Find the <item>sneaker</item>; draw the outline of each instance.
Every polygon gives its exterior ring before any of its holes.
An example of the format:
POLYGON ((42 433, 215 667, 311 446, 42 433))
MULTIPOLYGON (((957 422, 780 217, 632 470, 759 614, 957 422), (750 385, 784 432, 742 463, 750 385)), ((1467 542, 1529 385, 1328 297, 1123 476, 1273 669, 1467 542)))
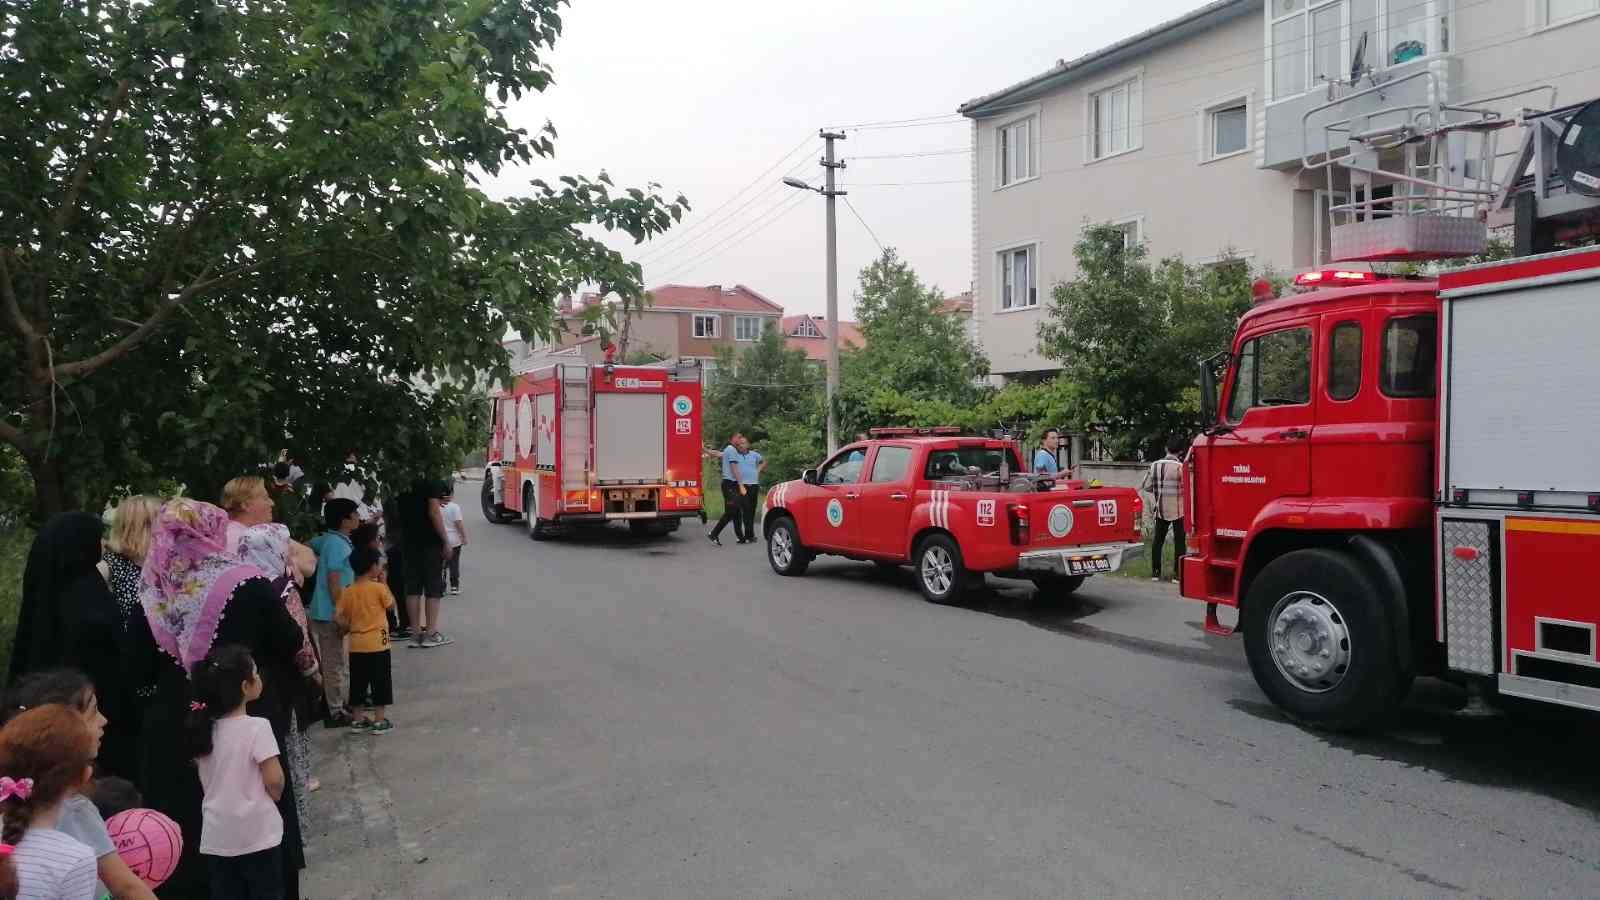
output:
POLYGON ((453 596, 459 596, 461 592, 459 586, 451 587, 450 594, 453 596))
POLYGON ((1163 580, 1158 574, 1149 579, 1153 582, 1160 582, 1163 580))
POLYGON ((364 730, 366 734, 377 735, 382 735, 393 731, 395 727, 391 721, 386 718, 372 723, 364 730))
POLYGON ((413 638, 407 646, 411 648, 424 648, 430 646, 427 642, 427 636, 426 632, 419 631, 415 633, 413 638))
POLYGON ((718 546, 722 546, 721 542, 718 536, 708 534, 707 538, 711 544, 718 546))
POLYGON ((365 733, 371 731, 375 724, 371 721, 366 719, 363 719, 352 722, 349 728, 350 733, 355 734, 365 733))
POLYGON ((410 628, 399 628, 391 633, 391 639, 396 641, 412 639, 413 633, 410 628))
POLYGON ((353 723, 353 718, 346 712, 340 711, 325 717, 323 722, 325 729, 337 729, 350 727, 353 723))
POLYGON ((444 635, 440 632, 434 631, 425 638, 423 646, 428 647, 437 647, 454 643, 454 639, 444 635))

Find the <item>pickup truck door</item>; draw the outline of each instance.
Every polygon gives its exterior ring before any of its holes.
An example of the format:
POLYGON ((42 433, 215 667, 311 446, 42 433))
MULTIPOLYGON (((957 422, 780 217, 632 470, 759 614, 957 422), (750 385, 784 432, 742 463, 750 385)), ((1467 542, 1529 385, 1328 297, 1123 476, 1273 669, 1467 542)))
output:
POLYGON ((869 462, 867 476, 860 485, 860 496, 857 502, 862 529, 857 533, 861 551, 874 556, 897 559, 909 558, 908 530, 918 472, 913 465, 917 451, 911 446, 879 444, 869 462))
POLYGON ((868 449, 864 446, 853 446, 842 449, 818 470, 818 483, 810 488, 800 522, 802 541, 808 546, 822 549, 855 551, 860 528, 858 502, 868 449))

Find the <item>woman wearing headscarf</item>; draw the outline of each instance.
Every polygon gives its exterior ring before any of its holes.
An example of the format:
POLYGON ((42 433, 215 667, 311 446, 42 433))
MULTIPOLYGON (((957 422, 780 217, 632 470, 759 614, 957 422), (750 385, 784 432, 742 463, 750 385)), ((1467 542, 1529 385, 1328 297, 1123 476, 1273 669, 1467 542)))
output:
POLYGON ((294 788, 302 835, 307 832, 309 792, 315 789, 315 779, 311 777, 310 739, 301 724, 316 721, 314 700, 323 696, 319 679, 319 666, 299 588, 301 583, 314 572, 317 563, 312 552, 309 562, 294 550, 310 550, 290 540, 288 526, 269 522, 246 527, 239 535, 238 553, 241 561, 254 566, 269 574, 278 573, 273 580, 273 589, 278 593, 285 608, 301 630, 303 644, 296 658, 296 669, 300 677, 292 693, 286 745, 283 749, 294 788))
POLYGON ((133 740, 126 726, 135 714, 122 677, 121 645, 123 634, 122 621, 106 581, 98 570, 103 524, 99 518, 86 512, 68 512, 53 517, 34 539, 24 573, 23 592, 8 683, 30 672, 59 667, 77 668, 89 676, 96 689, 98 705, 110 723, 125 722, 123 729, 107 728, 96 763, 102 774, 131 777, 135 770, 133 740))
MULTIPOLYGON (((147 804, 171 816, 185 833, 184 852, 177 871, 157 893, 162 898, 207 898, 207 874, 198 853, 202 794, 197 772, 186 750, 181 727, 191 701, 188 673, 218 644, 239 644, 250 650, 264 685, 262 696, 251 704, 250 714, 269 719, 280 746, 286 743, 289 720, 288 696, 298 680, 295 659, 303 644, 302 632, 273 588, 269 574, 227 552, 227 516, 219 507, 182 498, 167 503, 159 513, 143 571, 142 618, 135 621, 134 642, 145 649, 129 672, 132 683, 157 685, 145 711, 141 732, 138 782, 147 804)), ((278 805, 284 823, 283 852, 286 900, 298 899, 298 874, 304 862, 293 782, 289 782, 278 805)))

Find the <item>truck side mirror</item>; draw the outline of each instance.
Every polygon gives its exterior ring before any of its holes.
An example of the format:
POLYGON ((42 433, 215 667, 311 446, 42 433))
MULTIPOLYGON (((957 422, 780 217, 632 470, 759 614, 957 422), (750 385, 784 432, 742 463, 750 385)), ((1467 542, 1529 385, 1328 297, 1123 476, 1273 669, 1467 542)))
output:
POLYGON ((1202 427, 1208 429, 1216 423, 1219 411, 1217 376, 1217 370, 1220 363, 1230 357, 1224 353, 1202 360, 1200 364, 1200 399, 1202 427))
POLYGON ((810 485, 816 485, 818 482, 818 473, 816 469, 807 469, 803 471, 801 478, 804 483, 810 485))

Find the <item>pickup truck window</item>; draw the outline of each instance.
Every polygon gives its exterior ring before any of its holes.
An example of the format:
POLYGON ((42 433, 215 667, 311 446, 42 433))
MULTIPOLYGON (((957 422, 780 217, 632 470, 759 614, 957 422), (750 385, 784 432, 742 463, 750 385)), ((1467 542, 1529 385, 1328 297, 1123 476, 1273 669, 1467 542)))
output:
POLYGON ((852 484, 858 482, 867 451, 863 448, 851 448, 842 452, 824 465, 819 478, 820 484, 852 484))
POLYGON ((870 479, 870 483, 892 483, 900 481, 908 470, 912 456, 912 450, 906 447, 880 446, 874 460, 870 479))
POLYGON ((934 450, 929 455, 924 477, 930 480, 966 477, 969 467, 975 467, 983 474, 993 474, 1000 470, 1002 459, 1006 461, 1012 473, 1022 474, 1026 471, 1020 467, 1015 453, 1011 449, 976 447, 957 448, 934 450))
POLYGON ((1306 327, 1296 327, 1263 335, 1249 341, 1241 348, 1228 408, 1228 422, 1238 424, 1249 409, 1264 406, 1298 405, 1308 403, 1310 398, 1311 331, 1306 327))

